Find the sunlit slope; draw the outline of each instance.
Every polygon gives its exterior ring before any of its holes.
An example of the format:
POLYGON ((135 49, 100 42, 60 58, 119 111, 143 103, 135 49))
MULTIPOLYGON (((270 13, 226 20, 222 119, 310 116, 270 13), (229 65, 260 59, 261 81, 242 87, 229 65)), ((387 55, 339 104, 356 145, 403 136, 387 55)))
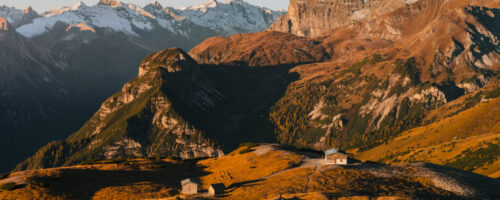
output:
POLYGON ((361 159, 366 160, 380 161, 388 163, 427 162, 455 167, 460 169, 471 170, 475 172, 493 177, 499 177, 500 164, 499 160, 500 156, 500 98, 496 98, 487 102, 481 103, 472 108, 431 124, 404 132, 399 136, 390 140, 386 143, 364 152, 360 152, 357 156, 361 159))

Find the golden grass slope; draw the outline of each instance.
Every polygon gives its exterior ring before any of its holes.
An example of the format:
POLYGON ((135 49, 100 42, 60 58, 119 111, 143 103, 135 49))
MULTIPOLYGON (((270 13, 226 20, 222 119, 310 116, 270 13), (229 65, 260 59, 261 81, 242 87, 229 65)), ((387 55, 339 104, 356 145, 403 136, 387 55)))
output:
POLYGON ((280 196, 289 199, 396 199, 429 198, 486 197, 500 197, 500 193, 492 189, 500 185, 499 181, 472 173, 430 165, 384 165, 372 163, 361 163, 348 166, 327 166, 320 164, 313 166, 300 166, 305 158, 310 159, 311 153, 294 150, 278 145, 263 145, 250 148, 254 151, 241 151, 247 148, 245 146, 221 158, 179 161, 166 159, 160 160, 138 159, 100 161, 92 165, 78 166, 17 172, 8 177, 26 176, 27 185, 19 187, 11 191, 0 191, 0 199, 177 199, 276 199, 280 196), (201 194, 192 196, 180 195, 180 181, 186 178, 193 178, 201 181, 201 194), (224 195, 217 197, 210 197, 205 194, 210 184, 223 182, 227 188, 224 195), (439 176, 456 181, 458 177, 465 177, 466 181, 458 182, 435 182, 439 176), (470 191, 477 191, 479 187, 484 192, 470 193, 468 187, 475 187, 470 191))
POLYGON ((302 161, 302 156, 294 153, 281 151, 267 151, 260 154, 253 153, 239 154, 240 148, 225 157, 202 160, 198 160, 179 161, 166 159, 162 160, 134 159, 122 160, 100 161, 95 164, 17 172, 9 177, 22 176, 30 177, 26 186, 10 191, 0 191, 0 199, 133 199, 157 199, 170 197, 178 195, 180 190, 180 181, 186 178, 201 179, 203 189, 208 189, 209 183, 222 182, 228 185, 264 177, 297 165, 302 161))
POLYGON ((281 171, 297 166, 302 162, 303 156, 294 153, 282 151, 277 151, 271 148, 267 148, 253 153, 238 154, 242 150, 241 148, 223 157, 210 159, 200 161, 198 164, 206 169, 209 175, 200 178, 204 188, 208 188, 210 183, 224 183, 226 186, 247 181, 249 181, 274 174, 281 171))
MULTIPOLYGON (((405 132, 384 144, 364 152, 357 153, 358 158, 364 160, 382 161, 388 163, 427 162, 438 164, 446 164, 457 160, 466 152, 471 152, 482 148, 486 148, 489 143, 496 144, 500 144, 500 97, 487 102, 481 103, 470 109, 428 125, 410 130, 405 132)), ((499 155, 497 155, 497 160, 491 163, 487 163, 483 166, 470 169, 475 172, 497 178, 500 177, 499 171, 500 169, 499 155)))
POLYGON ((334 197, 345 197, 362 195, 379 196, 386 196, 409 197, 419 194, 425 196, 435 196, 435 197, 452 195, 450 193, 432 185, 428 179, 416 179, 413 177, 387 177, 377 176, 371 173, 364 171, 350 168, 324 166, 320 167, 313 167, 293 169, 272 177, 254 182, 229 190, 230 199, 272 199, 276 197, 280 194, 295 197, 299 199, 315 199, 313 198, 299 198, 301 195, 308 194, 307 196, 316 194, 319 199, 320 193, 327 199, 331 199, 334 197))

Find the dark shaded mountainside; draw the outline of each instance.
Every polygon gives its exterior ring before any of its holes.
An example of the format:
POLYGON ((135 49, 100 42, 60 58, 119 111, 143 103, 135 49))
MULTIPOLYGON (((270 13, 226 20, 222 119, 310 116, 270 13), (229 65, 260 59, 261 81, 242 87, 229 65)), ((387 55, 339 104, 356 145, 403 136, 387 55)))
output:
MULTIPOLYGON (((421 0, 413 3, 408 3, 376 17, 353 21, 347 25, 337 27, 316 37, 308 38, 273 31, 211 38, 192 49, 188 55, 179 49, 169 49, 152 55, 143 60, 138 77, 125 85, 121 91, 106 101, 84 127, 64 141, 54 142, 39 150, 34 156, 17 166, 16 170, 70 165, 89 159, 130 157, 171 156, 186 158, 222 155, 221 149, 230 150, 243 141, 274 142, 323 150, 334 146, 360 153, 378 146, 406 130, 445 119, 500 96, 498 84, 500 68, 500 5, 494 1, 473 1, 457 0, 443 1, 421 0), (454 104, 453 112, 434 112, 454 104)), ((492 153, 497 161, 500 153, 492 153)))
POLYGON ((182 49, 172 48, 150 55, 141 63, 138 77, 129 82, 117 93, 104 102, 98 112, 78 131, 65 140, 52 142, 38 151, 34 156, 17 166, 16 170, 76 164, 86 160, 97 159, 110 159, 128 157, 175 157, 185 159, 203 157, 223 156, 222 147, 227 150, 236 148, 242 142, 252 140, 264 142, 274 141, 272 124, 265 119, 266 112, 280 97, 289 82, 298 78, 288 73, 289 66, 280 66, 265 68, 239 66, 211 65, 199 65, 182 49))

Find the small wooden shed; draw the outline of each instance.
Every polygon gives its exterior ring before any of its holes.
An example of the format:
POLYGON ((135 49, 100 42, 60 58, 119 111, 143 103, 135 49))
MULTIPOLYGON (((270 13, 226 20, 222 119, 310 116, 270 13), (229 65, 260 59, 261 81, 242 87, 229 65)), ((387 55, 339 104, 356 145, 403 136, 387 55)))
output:
POLYGON ((223 183, 219 183, 215 184, 211 184, 208 191, 209 191, 209 194, 213 196, 216 196, 224 194, 225 186, 223 183))
POLYGON ((325 152, 325 162, 326 164, 343 165, 347 165, 348 163, 348 154, 336 148, 334 148, 326 151, 325 152))
POLYGON ((196 194, 198 193, 198 189, 199 183, 197 181, 190 178, 186 179, 181 181, 182 189, 182 193, 185 194, 196 194))

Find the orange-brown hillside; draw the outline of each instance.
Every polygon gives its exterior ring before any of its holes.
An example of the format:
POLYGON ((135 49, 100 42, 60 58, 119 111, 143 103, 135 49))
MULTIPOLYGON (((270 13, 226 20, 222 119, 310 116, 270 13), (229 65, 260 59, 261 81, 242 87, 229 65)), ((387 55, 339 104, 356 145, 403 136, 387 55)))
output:
POLYGON ((194 48, 190 52, 191 56, 200 63, 220 64, 241 61, 253 66, 263 66, 285 64, 307 63, 321 61, 329 58, 332 52, 320 46, 318 41, 289 34, 277 32, 269 32, 265 32, 246 34, 237 34, 230 37, 218 37, 210 38, 194 48))
POLYGON ((78 166, 18 172, 1 181, 1 185, 10 180, 22 184, 10 191, 0 191, 0 196, 4 199, 180 199, 277 199, 281 194, 284 198, 303 199, 332 199, 340 197, 358 198, 379 197, 390 197, 394 199, 419 198, 496 197, 500 197, 500 193, 496 190, 500 184, 499 181, 479 175, 444 167, 426 164, 384 165, 373 163, 360 163, 344 166, 326 166, 314 153, 298 151, 277 145, 266 145, 254 146, 243 147, 223 157, 201 160, 182 161, 170 160, 126 159, 110 161, 101 161, 78 166), (201 192, 206 192, 210 183, 224 183, 227 188, 224 195, 217 197, 211 197, 204 194, 189 196, 180 194, 180 181, 186 178, 193 178, 201 181, 201 192))
POLYGON ((407 131, 381 145, 367 151, 355 153, 359 159, 379 161, 389 163, 427 162, 459 168, 496 178, 500 178, 500 98, 490 99, 482 98, 483 102, 471 108, 459 113, 453 113, 461 110, 467 103, 464 102, 482 92, 500 92, 498 84, 494 84, 493 86, 456 100, 457 102, 450 103, 458 106, 447 106, 439 109, 429 114, 429 117, 436 118, 434 123, 407 131))
MULTIPOLYGON (((447 1, 420 0, 414 4, 403 7, 379 17, 362 21, 328 31, 321 36, 312 38, 300 37, 291 34, 270 31, 248 34, 239 34, 229 37, 215 37, 206 40, 194 48, 189 53, 197 62, 215 64, 239 61, 255 66, 264 65, 312 63, 324 63, 320 70, 322 74, 331 74, 331 69, 347 67, 375 54, 385 55, 386 60, 372 67, 361 70, 369 74, 374 73, 382 77, 387 75, 387 71, 381 71, 380 66, 389 65, 399 58, 404 59, 414 57, 420 65, 421 80, 439 83, 445 80, 454 79, 458 81, 472 77, 475 73, 474 65, 496 72, 500 71, 498 41, 491 41, 485 38, 484 31, 490 31, 494 34, 499 25, 494 23, 499 21, 497 2, 484 0, 480 1, 457 0, 447 1), (451 74, 445 71, 451 69, 451 74), (486 46, 498 46, 490 48, 486 46)), ((298 68, 309 68, 308 64, 298 68)))

